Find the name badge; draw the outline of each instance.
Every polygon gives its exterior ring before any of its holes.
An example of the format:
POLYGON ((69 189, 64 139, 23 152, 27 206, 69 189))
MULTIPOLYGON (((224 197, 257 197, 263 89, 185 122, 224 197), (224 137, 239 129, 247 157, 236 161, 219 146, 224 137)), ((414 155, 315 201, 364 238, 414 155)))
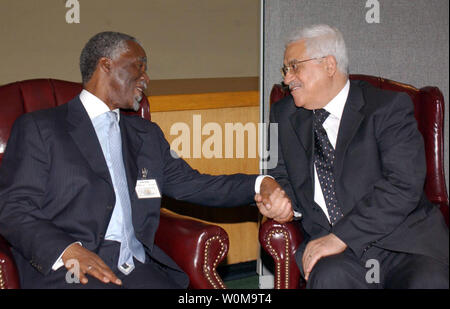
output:
POLYGON ((136 186, 135 190, 139 199, 152 198, 161 198, 161 195, 158 188, 157 183, 155 179, 144 179, 142 180, 137 180, 136 186))

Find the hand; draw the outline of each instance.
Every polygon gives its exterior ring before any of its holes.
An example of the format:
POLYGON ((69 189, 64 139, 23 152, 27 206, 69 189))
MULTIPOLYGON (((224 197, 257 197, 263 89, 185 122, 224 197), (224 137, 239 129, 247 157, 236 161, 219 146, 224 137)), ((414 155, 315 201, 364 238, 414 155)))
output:
POLYGON ((88 283, 88 278, 87 280, 86 273, 105 283, 111 282, 118 285, 122 284, 121 280, 119 279, 103 261, 99 256, 78 244, 79 243, 74 243, 66 249, 62 257, 62 259, 66 268, 69 269, 72 264, 70 260, 74 259, 78 261, 79 265, 79 274, 74 275, 79 275, 79 279, 82 284, 88 283))
POLYGON ((309 280, 309 275, 312 270, 314 266, 320 258, 341 253, 347 248, 347 245, 341 240, 333 234, 329 234, 327 235, 316 239, 309 242, 306 247, 302 259, 303 267, 305 275, 305 280, 309 280))
POLYGON ((291 221, 293 217, 293 212, 291 202, 289 198, 284 191, 276 181, 269 177, 265 177, 261 183, 261 187, 260 194, 256 194, 255 199, 257 206, 262 215, 275 220, 278 222, 283 223, 291 221))

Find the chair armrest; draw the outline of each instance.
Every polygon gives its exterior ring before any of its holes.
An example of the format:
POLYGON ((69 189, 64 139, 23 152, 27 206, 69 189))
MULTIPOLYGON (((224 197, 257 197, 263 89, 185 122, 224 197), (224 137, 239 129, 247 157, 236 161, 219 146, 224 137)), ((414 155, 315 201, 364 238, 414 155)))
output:
POLYGON ((0 235, 0 289, 16 289, 20 288, 18 273, 14 259, 10 250, 9 245, 4 238, 0 235))
POLYGON ((155 244, 159 247, 174 260, 181 269, 187 273, 190 279, 190 288, 201 289, 225 289, 225 285, 216 270, 217 266, 227 255, 229 247, 229 240, 226 231, 219 226, 208 224, 185 217, 168 213, 162 210, 160 217, 160 224, 155 237, 155 244))
POLYGON ((281 224, 271 219, 269 219, 262 224, 259 231, 259 240, 262 247, 273 259, 275 264, 274 274, 275 278, 274 285, 275 289, 293 289, 300 288, 300 272, 295 260, 295 251, 303 240, 298 221, 293 221, 285 224, 281 224))

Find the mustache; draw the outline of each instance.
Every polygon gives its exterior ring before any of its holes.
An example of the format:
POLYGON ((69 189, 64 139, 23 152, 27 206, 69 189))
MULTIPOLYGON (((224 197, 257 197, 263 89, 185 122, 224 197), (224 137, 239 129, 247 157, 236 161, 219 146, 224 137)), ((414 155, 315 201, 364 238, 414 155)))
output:
POLYGON ((146 90, 148 86, 146 82, 142 80, 143 81, 138 82, 138 86, 142 86, 140 87, 144 90, 146 90))
POLYGON ((298 81, 293 81, 289 83, 288 86, 289 90, 291 90, 295 88, 296 87, 302 87, 302 83, 301 83, 298 81))
MULTIPOLYGON (((133 101, 133 105, 132 109, 135 111, 138 111, 140 107, 140 103, 142 100, 144 96, 144 94, 142 91, 139 95, 135 97, 133 101)), ((144 91, 147 89, 147 83, 143 80, 137 83, 137 87, 141 88, 143 92, 144 91)))

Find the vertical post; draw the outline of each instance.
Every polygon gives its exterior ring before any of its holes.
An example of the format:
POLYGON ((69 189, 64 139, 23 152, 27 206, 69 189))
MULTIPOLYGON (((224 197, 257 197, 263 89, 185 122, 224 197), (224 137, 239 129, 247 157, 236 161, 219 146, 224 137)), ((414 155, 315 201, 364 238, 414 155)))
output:
MULTIPOLYGON (((264 0, 260 0, 260 75, 259 83, 260 105, 260 123, 265 124, 267 121, 267 125, 258 125, 259 133, 259 151, 260 157, 259 164, 261 174, 265 174, 267 170, 267 162, 262 155, 266 153, 268 140, 267 136, 268 120, 265 116, 265 112, 266 108, 264 104, 265 91, 264 90, 264 41, 265 37, 264 26, 265 13, 264 0)), ((265 254, 260 245, 259 250, 259 256, 257 262, 257 272, 259 276, 259 289, 274 289, 274 276, 272 271, 271 271, 264 265, 262 257, 265 254)), ((262 217, 260 214, 259 218, 258 231, 261 224, 262 217)))

